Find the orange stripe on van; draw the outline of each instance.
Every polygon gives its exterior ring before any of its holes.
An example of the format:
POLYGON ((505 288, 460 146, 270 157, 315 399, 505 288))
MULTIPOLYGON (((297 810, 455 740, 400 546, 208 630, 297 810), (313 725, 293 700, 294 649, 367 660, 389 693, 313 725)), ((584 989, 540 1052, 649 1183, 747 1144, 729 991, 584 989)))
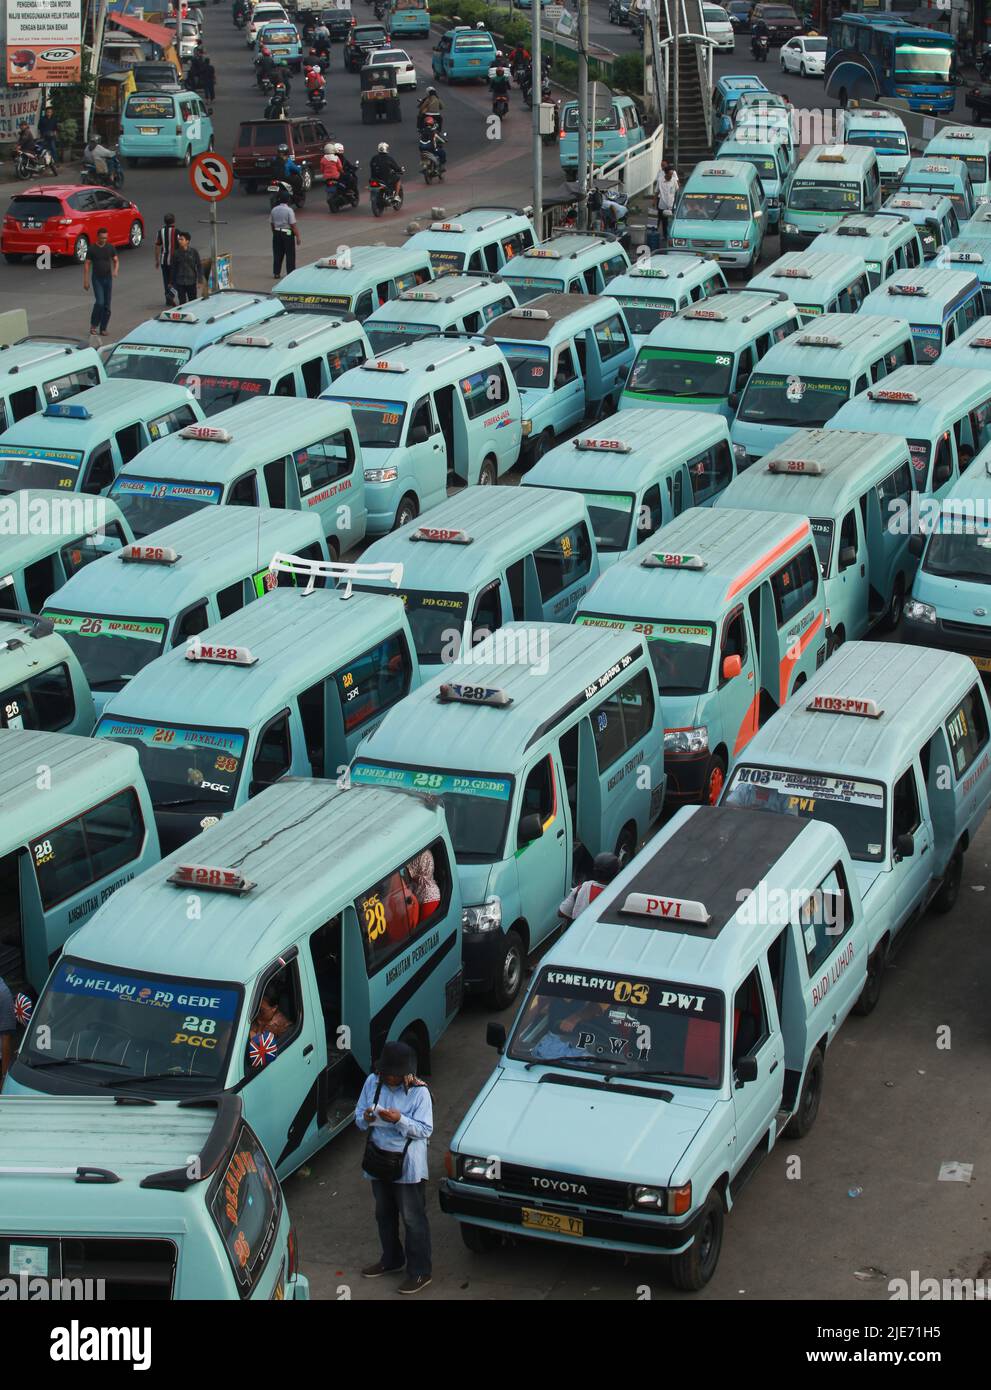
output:
POLYGON ((814 636, 824 624, 824 612, 820 611, 815 620, 797 642, 790 644, 785 656, 780 665, 780 704, 784 704, 787 698, 788 687, 792 670, 811 641, 814 636))
POLYGON ((753 579, 801 540, 811 535, 809 526, 806 522, 759 560, 750 566, 731 586, 726 595, 725 601, 728 601, 750 584, 753 579))
POLYGON ((758 726, 760 697, 759 689, 748 707, 740 728, 734 746, 733 753, 734 759, 754 736, 758 726))

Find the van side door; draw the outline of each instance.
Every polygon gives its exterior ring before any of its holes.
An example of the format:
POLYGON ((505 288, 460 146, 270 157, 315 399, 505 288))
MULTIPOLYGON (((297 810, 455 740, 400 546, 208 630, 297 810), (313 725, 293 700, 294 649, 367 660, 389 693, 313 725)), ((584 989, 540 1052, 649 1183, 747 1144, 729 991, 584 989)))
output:
POLYGON ((556 349, 553 367, 552 389, 553 411, 553 425, 556 435, 582 421, 586 408, 586 389, 584 379, 577 366, 574 343, 568 342, 556 349))
POLYGON ((745 607, 741 604, 729 612, 724 619, 719 636, 718 661, 716 677, 723 734, 732 762, 758 730, 760 705, 759 682, 756 677, 757 652, 745 607), (734 673, 738 660, 740 669, 734 673))
POLYGON ((850 892, 844 864, 837 863, 800 907, 798 914, 798 931, 804 946, 804 963, 807 980, 805 1014, 807 1031, 806 1046, 825 1032, 831 1037, 847 1016, 859 997, 866 972, 867 940, 864 922, 855 922, 853 897, 850 892))
POLYGON ((922 814, 924 790, 918 771, 918 760, 915 759, 894 783, 891 795, 892 810, 890 847, 893 895, 891 921, 892 934, 898 930, 926 899, 930 881, 936 871, 932 822, 922 814))
MULTIPOLYGON (((316 1110, 308 1099, 317 1077, 319 1055, 311 1045, 315 1012, 301 977, 298 948, 290 945, 278 960, 261 971, 246 996, 238 1047, 234 1052, 229 1084, 240 1092, 246 1117, 279 1171, 295 1166, 308 1131, 313 1130, 316 1110), (268 1014, 267 993, 275 1000, 276 1020, 265 1025, 268 1014)), ((305 1152, 315 1147, 312 1132, 305 1152)))
POLYGON ((735 1120, 735 1143, 730 1165, 732 1178, 736 1175, 768 1129, 781 1106, 784 1080, 784 1044, 766 960, 756 963, 734 991, 730 1016, 727 1021, 729 1039, 735 1120), (746 1068, 752 1071, 747 1080, 741 1073, 746 1068))
MULTIPOLYGON (((605 406, 608 397, 613 408, 617 404, 625 382, 632 355, 630 339, 621 313, 615 313, 595 323, 591 340, 598 357, 598 371, 601 379, 595 397, 605 406)), ((591 400, 591 394, 586 386, 586 394, 591 400)))
POLYGON ((870 577, 868 573, 868 548, 860 508, 856 505, 847 511, 839 525, 839 534, 836 547, 834 576, 831 587, 841 601, 832 603, 831 624, 836 627, 841 614, 847 640, 860 638, 869 626, 868 610, 869 604, 870 577))
POLYGON ((559 752, 555 751, 536 759, 521 777, 521 791, 516 822, 511 828, 507 848, 511 854, 515 847, 515 861, 518 875, 520 910, 529 923, 532 944, 542 939, 556 925, 558 907, 568 893, 571 881, 571 825, 567 786, 559 752), (533 835, 539 821, 540 835, 533 835))
POLYGON ((584 519, 559 535, 549 539, 535 550, 534 555, 541 600, 541 612, 530 617, 531 622, 538 617, 553 622, 568 622, 579 600, 598 576, 598 566, 588 523, 584 519))

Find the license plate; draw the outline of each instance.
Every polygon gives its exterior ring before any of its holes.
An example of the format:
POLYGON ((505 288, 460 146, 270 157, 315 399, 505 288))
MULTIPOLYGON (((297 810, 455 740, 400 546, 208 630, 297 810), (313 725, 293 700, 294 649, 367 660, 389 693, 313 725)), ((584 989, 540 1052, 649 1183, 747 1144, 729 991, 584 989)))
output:
POLYGON ((593 143, 593 148, 597 149, 602 148, 604 142, 601 140, 594 140, 593 143))
POLYGON ((991 671, 991 658, 987 657, 972 656, 972 660, 976 668, 981 671, 991 671))
POLYGON ((139 133, 143 135, 156 135, 159 130, 155 127, 139 127, 139 133))
POLYGON ((482 61, 479 59, 472 59, 468 61, 468 65, 479 65, 482 61))
POLYGON ((25 219, 22 224, 23 228, 31 230, 40 229, 43 225, 41 221, 34 219, 25 219))
POLYGON ((523 1207, 522 1212, 522 1225, 529 1228, 543 1230, 580 1238, 584 1236, 583 1219, 557 1213, 523 1207))

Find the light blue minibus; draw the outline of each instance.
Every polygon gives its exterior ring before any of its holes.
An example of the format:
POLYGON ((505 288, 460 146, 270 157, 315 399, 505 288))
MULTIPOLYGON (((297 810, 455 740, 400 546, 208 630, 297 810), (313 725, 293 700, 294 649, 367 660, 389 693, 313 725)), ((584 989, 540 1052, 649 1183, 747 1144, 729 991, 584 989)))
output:
POLYGON ((925 364, 935 361, 945 347, 977 320, 984 308, 980 280, 970 265, 952 269, 942 268, 942 256, 937 263, 919 270, 899 272, 865 298, 861 307, 862 314, 903 318, 910 324, 917 362, 925 364))
POLYGON ((134 91, 126 98, 120 127, 119 152, 132 168, 136 168, 141 160, 166 160, 189 166, 193 158, 214 148, 214 129, 209 109, 199 94, 186 90, 167 91, 158 89, 153 91, 134 91))
POLYGON ((43 411, 49 403, 65 401, 107 379, 100 353, 74 339, 62 339, 58 337, 33 336, 0 347, 0 432, 27 416, 43 411))
POLYGON ((91 693, 79 662, 65 641, 44 621, 0 606, 0 729, 32 729, 70 734, 89 735, 93 726, 95 711, 91 693))
POLYGON ((374 356, 385 355, 390 349, 425 337, 466 335, 482 332, 491 320, 516 306, 516 297, 512 288, 497 276, 450 273, 424 287, 403 291, 396 300, 391 300, 373 311, 363 324, 374 356))
POLYGON ((750 278, 747 289, 786 292, 795 304, 804 325, 826 314, 853 314, 858 310, 870 291, 866 261, 851 251, 845 255, 811 249, 801 252, 785 253, 770 265, 750 278))
POLYGON ((106 359, 106 373, 111 378, 125 377, 151 381, 172 382, 192 355, 229 333, 246 329, 284 311, 282 301, 272 294, 252 291, 218 290, 205 299, 197 299, 180 307, 166 309, 131 330, 115 344, 106 359))
POLYGON ((433 209, 431 223, 408 237, 401 248, 403 252, 427 257, 435 276, 449 274, 498 273, 508 264, 537 244, 537 238, 528 209, 506 206, 482 205, 471 207, 448 216, 444 209, 433 209))
POLYGON ((430 259, 423 247, 377 245, 369 246, 340 246, 336 254, 320 258, 315 262, 297 267, 276 284, 273 291, 287 309, 294 313, 328 314, 338 318, 350 314, 361 323, 377 307, 396 297, 405 290, 425 284, 435 278, 430 259))
MULTIPOLYGON (((853 247, 853 254, 863 257, 867 265, 870 287, 875 289, 899 270, 913 268, 922 264, 924 258, 922 237, 924 229, 915 227, 907 211, 843 215, 831 229, 818 234, 809 245, 810 251, 848 254, 853 247)), ((925 195, 912 195, 921 198, 925 195)))
POLYGON ((653 329, 661 322, 680 310, 713 294, 728 288, 725 275, 716 262, 708 257, 678 252, 657 252, 650 256, 639 256, 631 269, 613 279, 609 287, 610 294, 619 304, 635 347, 639 348, 653 329))

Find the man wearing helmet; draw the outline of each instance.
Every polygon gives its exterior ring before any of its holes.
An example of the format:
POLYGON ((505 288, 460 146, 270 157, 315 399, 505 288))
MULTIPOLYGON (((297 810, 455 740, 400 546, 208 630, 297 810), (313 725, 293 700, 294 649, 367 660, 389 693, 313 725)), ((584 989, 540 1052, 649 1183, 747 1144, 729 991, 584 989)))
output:
POLYGON ((324 147, 320 167, 321 174, 326 186, 340 178, 342 167, 338 152, 342 148, 333 143, 327 143, 324 147))
POLYGON ((421 158, 425 155, 434 157, 442 175, 446 164, 445 137, 439 126, 439 119, 429 114, 424 117, 419 134, 419 150, 421 158))
POLYGON ((389 144, 382 141, 377 148, 377 152, 372 158, 370 164, 370 174, 373 179, 383 184, 390 192, 398 189, 401 180, 402 168, 389 152, 389 144))
POLYGON ((417 124, 419 132, 423 129, 426 116, 434 116, 435 124, 440 128, 443 104, 438 96, 435 88, 431 86, 427 88, 426 94, 418 105, 417 124))

